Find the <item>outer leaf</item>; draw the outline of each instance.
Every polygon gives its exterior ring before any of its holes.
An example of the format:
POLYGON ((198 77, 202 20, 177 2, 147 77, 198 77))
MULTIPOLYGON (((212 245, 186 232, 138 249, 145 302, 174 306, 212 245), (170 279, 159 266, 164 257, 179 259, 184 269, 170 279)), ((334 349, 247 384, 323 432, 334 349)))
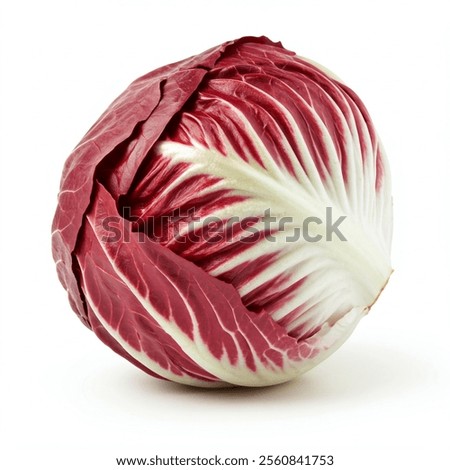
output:
POLYGON ((208 386, 228 384, 254 386, 270 385, 290 380, 303 370, 307 370, 341 344, 364 312, 352 311, 340 323, 332 326, 325 324, 317 334, 304 341, 297 342, 265 312, 255 314, 244 307, 238 294, 232 286, 209 275, 192 263, 182 259, 167 249, 148 239, 139 240, 138 234, 132 232, 128 222, 122 219, 116 227, 125 238, 111 241, 110 225, 105 230, 105 220, 116 211, 114 200, 103 187, 99 186, 91 211, 87 214, 87 223, 78 255, 83 277, 83 291, 91 307, 89 320, 100 327, 101 339, 116 350, 119 344, 127 354, 127 358, 138 362, 154 375, 177 382, 200 386, 208 386))

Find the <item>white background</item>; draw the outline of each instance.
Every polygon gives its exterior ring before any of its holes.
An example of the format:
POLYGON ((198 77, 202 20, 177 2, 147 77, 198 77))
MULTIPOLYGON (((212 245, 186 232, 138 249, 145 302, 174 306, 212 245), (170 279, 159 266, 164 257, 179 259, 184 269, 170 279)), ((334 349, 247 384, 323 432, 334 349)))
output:
POLYGON ((30 0, 1 3, 1 258, 1 398, 0 467, 10 469, 116 469, 115 457, 220 455, 256 458, 261 454, 334 454, 337 469, 444 468, 448 463, 448 424, 450 420, 449 222, 450 46, 445 1, 220 1, 153 1, 124 0, 63 2, 30 0), (395 236, 393 254, 394 275, 379 301, 345 345, 328 360, 295 382, 273 388, 253 390, 204 391, 167 384, 148 377, 104 346, 73 314, 56 276, 50 250, 50 229, 64 159, 105 108, 132 80, 158 66, 193 55, 231 38, 263 34, 287 47, 328 67, 355 89, 369 109, 388 152, 393 174, 395 206, 395 236))

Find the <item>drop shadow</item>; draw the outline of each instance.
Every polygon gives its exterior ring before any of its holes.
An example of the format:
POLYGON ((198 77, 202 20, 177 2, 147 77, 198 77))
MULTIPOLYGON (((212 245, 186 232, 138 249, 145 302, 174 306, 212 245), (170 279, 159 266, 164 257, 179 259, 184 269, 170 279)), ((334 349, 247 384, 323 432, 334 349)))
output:
POLYGON ((107 415, 119 416, 126 415, 129 422, 160 423, 195 423, 206 428, 216 419, 221 422, 238 423, 242 426, 274 420, 290 419, 294 416, 308 416, 313 413, 325 416, 339 408, 366 409, 368 404, 378 406, 398 406, 403 398, 425 387, 429 387, 430 382, 438 380, 438 372, 434 366, 417 355, 396 350, 390 345, 350 341, 317 367, 295 380, 275 386, 256 388, 237 387, 217 389, 207 389, 191 387, 155 379, 130 366, 124 362, 118 362, 111 368, 106 369, 88 379, 85 392, 98 409, 107 415))

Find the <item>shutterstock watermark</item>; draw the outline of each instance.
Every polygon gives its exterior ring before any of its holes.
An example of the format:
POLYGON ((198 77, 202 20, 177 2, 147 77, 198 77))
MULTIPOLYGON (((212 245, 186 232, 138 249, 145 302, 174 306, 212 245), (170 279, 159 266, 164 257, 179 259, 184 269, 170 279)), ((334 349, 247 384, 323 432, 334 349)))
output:
POLYGON ((257 239, 265 239, 270 242, 278 242, 284 236, 284 241, 292 243, 302 240, 307 242, 314 243, 325 241, 329 242, 335 240, 348 241, 344 234, 345 230, 342 226, 347 216, 341 215, 334 220, 332 207, 326 207, 323 216, 308 216, 299 221, 289 216, 273 216, 270 209, 266 209, 262 216, 248 217, 241 218, 237 216, 233 216, 227 219, 222 219, 216 216, 202 216, 193 208, 186 211, 175 211, 170 214, 156 217, 150 216, 144 220, 132 215, 131 208, 125 206, 122 210, 122 217, 116 216, 105 217, 102 222, 102 227, 105 233, 102 238, 102 242, 113 243, 120 241, 125 243, 130 242, 132 231, 140 243, 149 238, 159 242, 170 239, 180 243, 187 243, 191 244, 200 242, 215 243, 234 243, 238 241, 244 243, 252 243, 257 239), (129 224, 123 224, 123 219, 128 220, 129 224))

